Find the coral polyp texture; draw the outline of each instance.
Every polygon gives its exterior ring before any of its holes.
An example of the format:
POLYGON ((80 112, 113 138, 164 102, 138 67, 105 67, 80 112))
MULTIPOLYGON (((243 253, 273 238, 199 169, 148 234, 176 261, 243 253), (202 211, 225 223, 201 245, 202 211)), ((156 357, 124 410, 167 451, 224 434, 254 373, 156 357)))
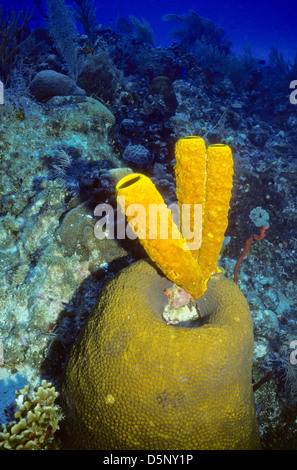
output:
POLYGON ((253 350, 252 322, 247 302, 236 285, 219 273, 210 280, 206 294, 200 299, 206 318, 202 326, 190 328, 168 325, 162 320, 162 313, 167 301, 163 291, 173 285, 150 262, 140 261, 133 264, 108 284, 102 293, 98 306, 87 323, 81 337, 75 345, 68 362, 63 392, 68 410, 66 422, 69 449, 147 449, 151 450, 210 449, 251 449, 259 447, 259 443, 251 380, 251 365, 253 350))
MULTIPOLYGON (((205 150, 203 139, 191 137, 178 141, 176 153, 177 195, 180 204, 202 203, 202 246, 193 254, 187 248, 188 240, 181 237, 177 240, 147 237, 148 224, 146 209, 132 226, 137 226, 139 238, 151 259, 138 261, 123 270, 102 290, 97 305, 81 333, 69 357, 63 382, 62 392, 65 414, 66 447, 73 449, 140 449, 155 450, 208 449, 258 449, 260 444, 252 387, 252 359, 254 345, 252 319, 247 302, 235 283, 225 278, 217 267, 219 251, 227 224, 227 217, 232 184, 232 156, 228 146, 215 145, 205 150), (164 319, 164 310, 171 319, 171 309, 180 308, 183 300, 196 314, 175 326, 164 319), (174 292, 174 297, 168 304, 168 299, 174 292), (195 300, 194 310, 191 303, 195 300)), ((137 203, 147 209, 150 204, 161 204, 172 233, 178 231, 161 196, 149 179, 139 174, 130 174, 118 182, 117 196, 125 196, 125 209, 128 221, 137 203)), ((157 234, 162 232, 160 223, 157 227, 157 234)))

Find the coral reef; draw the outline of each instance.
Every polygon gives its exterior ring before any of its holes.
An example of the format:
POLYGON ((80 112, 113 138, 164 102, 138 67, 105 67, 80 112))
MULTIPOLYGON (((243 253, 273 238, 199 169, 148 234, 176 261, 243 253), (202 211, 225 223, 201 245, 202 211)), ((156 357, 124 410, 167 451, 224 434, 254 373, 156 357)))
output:
MULTIPOLYGON (((207 147, 222 142, 231 148, 234 162, 234 176, 228 226, 219 261, 220 269, 232 280, 235 265, 250 234, 259 232, 254 225, 269 220, 269 230, 261 242, 252 244, 238 274, 238 285, 248 301, 253 319, 255 342, 253 382, 263 384, 254 391, 262 444, 265 449, 296 448, 296 365, 290 363, 291 346, 296 330, 297 237, 296 228, 296 106, 289 101, 289 83, 296 78, 297 58, 286 59, 281 50, 272 45, 270 56, 265 62, 247 49, 242 55, 236 54, 221 27, 192 11, 165 17, 176 27, 174 40, 168 47, 154 46, 153 30, 145 19, 118 17, 115 28, 96 22, 93 0, 75 1, 76 11, 67 10, 68 19, 77 21, 74 40, 67 51, 56 47, 49 33, 47 13, 41 1, 34 2, 42 20, 37 24, 30 11, 0 10, 1 79, 4 85, 4 104, 0 104, 0 189, 1 193, 0 210, 0 341, 3 348, 0 372, 0 421, 7 424, 15 389, 23 388, 27 382, 34 387, 40 383, 41 368, 55 385, 59 384, 69 349, 95 305, 101 288, 118 270, 145 255, 138 242, 92 239, 91 230, 97 219, 93 211, 100 202, 115 207, 114 187, 127 161, 123 158, 126 149, 143 145, 147 156, 140 169, 138 163, 128 162, 135 172, 141 171, 152 181, 167 205, 176 203, 174 145, 177 140, 188 135, 202 136, 207 147), (30 91, 33 78, 41 72, 51 70, 67 79, 68 64, 88 96, 53 96, 45 104, 35 100, 30 91), (164 77, 159 88, 154 86, 159 76, 164 77), (165 102, 168 90, 173 101, 165 102)), ((57 5, 65 6, 65 2, 52 1, 57 5)))
MULTIPOLYGON (((62 367, 61 357, 66 354, 70 339, 69 333, 75 335, 88 308, 93 309, 96 293, 110 263, 127 257, 127 252, 112 240, 104 240, 99 247, 92 231, 96 221, 93 215, 93 210, 100 200, 100 190, 107 185, 107 169, 114 167, 118 170, 121 165, 108 141, 115 119, 112 113, 101 103, 91 98, 55 97, 50 104, 42 105, 35 103, 26 112, 22 121, 16 120, 14 107, 10 100, 3 107, 1 154, 1 190, 3 195, 0 207, 1 217, 0 246, 3 257, 1 265, 0 313, 1 317, 0 336, 3 352, 0 377, 1 403, 0 416, 4 416, 9 407, 11 388, 6 384, 15 384, 13 391, 24 386, 23 380, 34 387, 38 383, 42 366, 52 350, 54 351, 49 368, 51 381, 56 385, 58 369, 62 367), (83 222, 70 215, 68 220, 74 222, 74 226, 67 225, 67 216, 72 210, 79 216, 80 195, 91 204, 85 211, 83 222), (82 250, 69 250, 67 257, 63 243, 73 239, 82 243, 82 250), (80 230, 87 220, 94 223, 88 225, 92 237, 85 235, 88 230, 80 230), (91 194, 94 190, 96 199, 92 207, 91 194), (81 310, 79 315, 72 317, 80 306, 81 310), (22 383, 16 382, 16 377, 21 377, 22 383), (58 236, 61 232, 65 235, 59 240, 58 236), (69 240, 66 236, 66 228, 69 232, 69 240), (67 151, 61 155, 63 146, 67 151), (73 300, 75 291, 78 296, 73 300), (84 170, 80 166, 83 160, 84 170)), ((112 187, 110 177, 108 185, 112 187)))

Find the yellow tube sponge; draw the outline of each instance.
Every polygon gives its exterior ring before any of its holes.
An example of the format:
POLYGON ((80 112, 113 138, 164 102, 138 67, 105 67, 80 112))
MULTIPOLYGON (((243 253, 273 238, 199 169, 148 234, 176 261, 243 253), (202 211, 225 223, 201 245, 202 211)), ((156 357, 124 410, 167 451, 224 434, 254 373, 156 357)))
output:
POLYGON ((233 169, 233 163, 231 150, 228 146, 219 144, 210 146, 206 151, 204 140, 195 136, 182 138, 176 143, 175 154, 176 191, 181 217, 180 223, 182 234, 172 220, 171 212, 167 208, 162 197, 150 179, 140 174, 130 174, 120 180, 116 187, 117 196, 123 196, 124 202, 119 201, 123 211, 126 215, 132 228, 137 234, 143 246, 150 257, 170 280, 185 290, 195 299, 201 297, 205 291, 210 276, 218 272, 217 263, 228 222, 229 203, 231 196, 233 169), (149 213, 153 204, 160 208, 160 217, 156 223, 152 225, 149 213), (186 204, 190 216, 187 224, 184 217, 186 204), (163 227, 164 221, 168 221, 168 233, 163 227), (135 221, 134 212, 138 206, 139 214, 135 221), (201 240, 201 247, 197 239, 201 240))
MULTIPOLYGON (((175 164, 176 188, 176 194, 180 211, 185 204, 190 204, 190 232, 193 233, 194 229, 194 204, 200 204, 202 208, 202 212, 203 214, 206 188, 207 168, 207 162, 206 149, 204 141, 202 138, 194 136, 189 136, 178 140, 175 147, 175 164)), ((198 254, 198 249, 196 250, 191 250, 192 256, 197 258, 198 254)), ((183 234, 187 241, 191 241, 191 237, 184 233, 183 234)))
MULTIPOLYGON (((203 139, 195 136, 190 136, 179 139, 175 147, 175 153, 176 193, 180 207, 186 204, 202 204, 202 237, 201 248, 197 251, 192 250, 192 255, 198 257, 198 262, 202 277, 207 281, 211 274, 218 273, 217 263, 228 222, 229 203, 231 196, 233 169, 233 162, 231 150, 227 145, 217 144, 209 146, 206 151, 203 139)), ((191 218, 191 232, 194 225, 193 209, 192 207, 191 218)))
POLYGON ((207 148, 207 177, 205 198, 203 215, 202 238, 202 242, 198 257, 198 262, 203 277, 209 278, 211 274, 220 272, 217 266, 217 262, 224 238, 224 235, 228 225, 228 219, 229 203, 231 198, 231 194, 233 174, 233 162, 231 150, 227 145, 216 144, 207 148))
POLYGON ((193 298, 197 298, 203 295, 204 290, 201 289, 202 282, 199 274, 200 272, 197 260, 191 255, 191 251, 187 249, 187 244, 180 233, 172 218, 171 212, 167 207, 162 197, 151 180, 142 174, 133 173, 121 179, 116 187, 117 198, 122 210, 126 215, 130 227, 136 232, 141 243, 149 256, 170 280, 187 291, 193 298))

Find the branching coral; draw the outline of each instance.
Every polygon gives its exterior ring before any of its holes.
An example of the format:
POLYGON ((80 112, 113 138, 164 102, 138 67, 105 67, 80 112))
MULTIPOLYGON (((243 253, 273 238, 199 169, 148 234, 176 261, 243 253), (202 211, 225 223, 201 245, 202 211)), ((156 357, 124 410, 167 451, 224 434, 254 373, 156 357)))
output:
POLYGON ((59 422, 63 419, 63 415, 59 406, 54 403, 59 394, 52 385, 45 380, 43 380, 40 387, 34 389, 34 393, 30 395, 29 384, 22 389, 16 392, 17 397, 16 402, 18 406, 18 410, 15 414, 15 421, 11 422, 7 425, 2 425, 2 432, 0 432, 0 449, 13 450, 40 450, 51 449, 57 447, 54 443, 54 434, 58 428, 59 422))
POLYGON ((172 22, 180 25, 180 27, 173 30, 171 34, 174 38, 179 39, 182 43, 191 49, 197 40, 202 40, 203 43, 208 44, 213 44, 218 46, 220 50, 224 50, 228 53, 231 43, 225 40, 224 37, 225 33, 222 27, 214 24, 211 20, 199 16, 194 10, 190 10, 187 14, 180 15, 172 14, 167 14, 162 17, 162 20, 168 22, 172 22))
POLYGON ((34 8, 30 14, 28 8, 25 13, 22 11, 20 11, 17 16, 12 7, 7 10, 6 18, 4 20, 3 9, 2 5, 0 5, 0 69, 2 73, 6 71, 7 67, 14 61, 16 54, 18 50, 24 43, 27 39, 22 38, 21 34, 25 29, 34 12, 34 8))
POLYGON ((96 9, 97 10, 94 6, 94 2, 90 0, 75 0, 75 13, 74 15, 75 19, 81 23, 90 41, 93 43, 95 39, 96 13, 96 9))
POLYGON ((76 27, 72 15, 65 4, 64 0, 48 0, 48 8, 50 33, 58 50, 65 61, 69 76, 76 81, 82 66, 77 53, 78 40, 76 27))

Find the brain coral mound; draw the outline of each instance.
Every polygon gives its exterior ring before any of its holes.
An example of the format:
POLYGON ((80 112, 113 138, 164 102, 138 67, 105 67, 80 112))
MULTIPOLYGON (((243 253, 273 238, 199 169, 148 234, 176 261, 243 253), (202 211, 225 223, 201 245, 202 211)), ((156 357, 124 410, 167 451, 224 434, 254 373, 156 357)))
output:
POLYGON ((167 325, 161 317, 167 299, 163 291, 173 285, 149 262, 142 260, 121 271, 102 291, 97 307, 87 322, 68 360, 62 391, 66 417, 67 447, 73 449, 145 449, 150 450, 215 449, 259 449, 259 436, 254 407, 251 372, 252 366, 253 342, 252 320, 246 300, 236 285, 221 274, 216 274, 209 280, 206 293, 197 301, 203 315, 200 326, 191 327, 167 325))

